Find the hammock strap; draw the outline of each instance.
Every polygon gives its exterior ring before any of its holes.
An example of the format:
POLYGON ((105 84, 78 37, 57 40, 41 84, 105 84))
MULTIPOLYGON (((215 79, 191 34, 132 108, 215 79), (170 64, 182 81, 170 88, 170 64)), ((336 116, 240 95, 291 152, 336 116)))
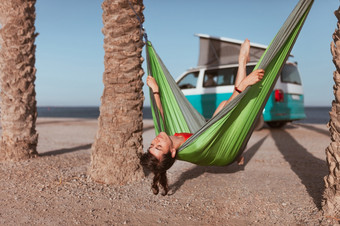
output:
POLYGON ((130 7, 133 11, 140 25, 139 27, 140 29, 140 38, 142 41, 144 36, 145 40, 145 43, 147 43, 148 39, 147 40, 147 35, 143 26, 143 25, 142 21, 140 17, 135 10, 131 2, 129 1, 131 0, 127 0, 130 7))

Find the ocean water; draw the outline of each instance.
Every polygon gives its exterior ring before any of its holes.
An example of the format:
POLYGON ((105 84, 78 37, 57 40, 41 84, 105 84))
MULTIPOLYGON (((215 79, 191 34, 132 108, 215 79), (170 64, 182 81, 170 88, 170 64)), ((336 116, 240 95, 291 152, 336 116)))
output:
POLYGON ((38 117, 51 117, 72 118, 90 118, 95 119, 93 118, 98 118, 99 114, 99 107, 37 107, 38 115, 38 117))
MULTIPOLYGON (((77 118, 85 118, 94 119, 99 117, 99 107, 38 107, 38 117, 54 117, 77 118)), ((297 122, 302 123, 307 123, 326 124, 329 120, 329 112, 331 109, 331 107, 305 107, 306 119, 300 120, 297 122)), ((151 109, 150 107, 144 107, 143 111, 144 119, 152 119, 151 109)))
POLYGON ((328 123, 330 118, 329 115, 330 110, 331 112, 331 107, 305 107, 305 109, 306 119, 300 120, 297 122, 306 123, 311 123, 322 124, 326 124, 328 123))
MULTIPOLYGON (((98 118, 100 113, 99 108, 100 107, 37 107, 38 115, 38 117, 51 117, 72 118, 86 118, 93 119, 98 118)), ((150 119, 152 118, 151 109, 150 107, 144 107, 143 112, 144 118, 146 119, 150 119)))

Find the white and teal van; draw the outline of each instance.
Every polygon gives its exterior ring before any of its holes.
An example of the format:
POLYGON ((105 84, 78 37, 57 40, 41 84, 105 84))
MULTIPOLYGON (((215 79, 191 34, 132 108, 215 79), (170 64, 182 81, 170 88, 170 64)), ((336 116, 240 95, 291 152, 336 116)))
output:
MULTIPOLYGON (((210 118, 220 102, 229 98, 234 90, 234 84, 237 73, 238 64, 237 64, 239 49, 241 41, 225 38, 220 38, 203 35, 198 35, 200 38, 200 56, 198 66, 187 71, 177 79, 177 83, 191 104, 206 118, 210 118)), ((271 94, 263 111, 263 116, 258 124, 257 128, 262 127, 264 121, 271 127, 279 128, 283 126, 288 122, 305 118, 303 90, 300 77, 296 63, 287 62, 282 69, 280 76, 271 94)), ((266 48, 266 46, 251 43, 250 58, 250 62, 247 66, 247 75, 251 72, 266 48)))

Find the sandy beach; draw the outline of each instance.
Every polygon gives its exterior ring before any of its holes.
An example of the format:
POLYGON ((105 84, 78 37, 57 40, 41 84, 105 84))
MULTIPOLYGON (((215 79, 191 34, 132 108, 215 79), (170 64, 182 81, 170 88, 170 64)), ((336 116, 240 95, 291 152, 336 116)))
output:
MULTIPOLYGON (((245 152, 245 163, 242 167, 235 164, 224 167, 204 167, 178 161, 169 172, 170 195, 164 197, 160 195, 154 196, 150 189, 151 175, 138 182, 123 186, 104 185, 93 182, 88 175, 92 143, 97 129, 97 119, 59 118, 38 118, 37 127, 39 138, 38 152, 42 155, 38 158, 15 163, 9 162, 0 163, 0 205, 0 225, 157 225, 162 224, 179 225, 318 225, 332 222, 331 217, 322 218, 320 207, 324 185, 323 178, 327 173, 327 168, 324 151, 330 142, 329 134, 325 124, 298 123, 290 123, 282 129, 271 129, 267 127, 253 133, 245 152)), ((152 120, 144 120, 144 150, 148 146, 154 134, 152 120)))

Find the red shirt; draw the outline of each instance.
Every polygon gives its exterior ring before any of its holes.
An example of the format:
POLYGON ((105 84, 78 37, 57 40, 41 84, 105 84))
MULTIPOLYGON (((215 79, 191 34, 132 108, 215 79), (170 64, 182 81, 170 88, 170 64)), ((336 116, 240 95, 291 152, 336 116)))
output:
POLYGON ((184 137, 185 141, 194 134, 190 133, 175 133, 174 136, 179 137, 184 137))

